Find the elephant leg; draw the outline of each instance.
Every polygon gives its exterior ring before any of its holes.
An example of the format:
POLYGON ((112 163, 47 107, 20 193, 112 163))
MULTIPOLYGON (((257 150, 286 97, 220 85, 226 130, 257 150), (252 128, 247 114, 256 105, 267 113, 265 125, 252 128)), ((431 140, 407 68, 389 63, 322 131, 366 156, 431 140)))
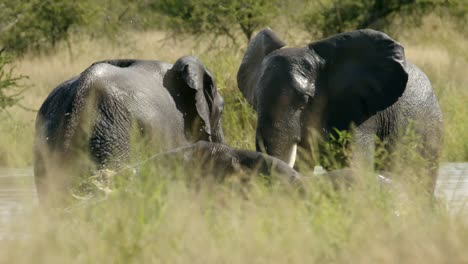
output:
POLYGON ((350 165, 360 170, 368 171, 372 171, 374 168, 374 162, 375 144, 374 135, 365 131, 357 129, 354 133, 352 139, 351 146, 351 150, 350 165))
POLYGON ((34 170, 35 182, 37 193, 38 199, 40 203, 40 204, 44 204, 46 199, 46 194, 48 193, 47 182, 48 179, 47 176, 46 162, 43 155, 42 150, 40 149, 36 146, 34 150, 34 170))
POLYGON ((428 187, 431 194, 434 194, 436 186, 438 176, 439 168, 439 160, 441 155, 443 143, 443 131, 442 129, 443 125, 442 121, 436 121, 432 124, 432 128, 428 130, 423 143, 422 155, 426 158, 427 162, 428 173, 430 178, 428 187))
POLYGON ((35 182, 39 204, 47 208, 51 208, 60 207, 68 202, 69 197, 68 192, 72 180, 81 166, 71 166, 71 162, 66 159, 67 154, 61 153, 53 153, 45 147, 40 149, 36 145, 34 152, 34 170, 35 182))
POLYGON ((425 144, 423 143, 424 148, 421 151, 423 156, 426 161, 426 169, 424 172, 429 178, 427 181, 427 189, 429 194, 433 195, 435 191, 439 170, 439 159, 441 151, 442 142, 442 138, 441 136, 437 138, 430 138, 425 141, 425 144))
POLYGON ((375 162, 374 158, 375 152, 375 140, 377 129, 378 124, 375 115, 357 127, 352 128, 351 136, 351 151, 350 164, 352 167, 366 172, 373 171, 375 162))
POLYGON ((99 100, 99 104, 97 116, 89 138, 89 149, 93 160, 98 164, 98 168, 101 169, 106 167, 117 168, 121 166, 124 162, 128 161, 130 154, 130 133, 132 126, 132 121, 131 114, 122 102, 111 97, 102 96, 99 100))

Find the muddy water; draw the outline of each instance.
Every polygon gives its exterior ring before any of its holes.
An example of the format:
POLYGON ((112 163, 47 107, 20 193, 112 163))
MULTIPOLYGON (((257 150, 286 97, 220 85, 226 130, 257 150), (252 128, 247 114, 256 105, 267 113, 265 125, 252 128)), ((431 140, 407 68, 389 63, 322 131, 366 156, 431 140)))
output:
MULTIPOLYGON (((8 233, 7 230, 2 230, 14 217, 26 212, 37 205, 37 200, 33 177, 31 168, 20 169, 4 168, 0 168, 0 240, 5 239, 8 233)), ((448 206, 452 212, 457 213, 461 212, 468 213, 468 163, 446 163, 441 164, 436 191, 437 196, 447 201, 448 206)))

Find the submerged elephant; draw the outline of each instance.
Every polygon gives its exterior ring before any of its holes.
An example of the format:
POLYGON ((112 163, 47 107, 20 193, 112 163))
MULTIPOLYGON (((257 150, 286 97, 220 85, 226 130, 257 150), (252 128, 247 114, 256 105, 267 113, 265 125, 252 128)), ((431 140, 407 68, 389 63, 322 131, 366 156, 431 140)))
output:
POLYGON ((154 153, 189 144, 201 140, 216 142, 224 142, 221 118, 223 107, 223 98, 218 94, 214 79, 211 74, 200 61, 188 55, 176 61, 174 65, 165 62, 137 60, 115 60, 96 62, 79 75, 61 84, 51 92, 39 110, 36 121, 36 131, 34 153, 34 171, 37 189, 40 198, 54 188, 59 190, 71 180, 70 175, 87 169, 91 163, 99 169, 107 167, 116 167, 129 160, 131 131, 135 130, 145 139, 147 149, 154 153))
POLYGON ((256 146, 258 151, 262 151, 279 158, 294 166, 298 147, 305 149, 311 149, 310 135, 317 132, 325 143, 336 130, 351 130, 353 135, 353 157, 358 157, 363 164, 372 164, 374 155, 374 135, 386 143, 389 151, 409 127, 414 124, 414 131, 421 139, 421 153, 430 163, 428 173, 431 177, 428 189, 433 192, 435 186, 438 160, 442 143, 442 115, 439 104, 434 94, 429 80, 421 70, 405 58, 403 47, 384 33, 367 29, 342 33, 299 48, 283 48, 286 44, 268 28, 258 33, 251 41, 244 56, 237 75, 238 87, 248 101, 257 112, 256 146))

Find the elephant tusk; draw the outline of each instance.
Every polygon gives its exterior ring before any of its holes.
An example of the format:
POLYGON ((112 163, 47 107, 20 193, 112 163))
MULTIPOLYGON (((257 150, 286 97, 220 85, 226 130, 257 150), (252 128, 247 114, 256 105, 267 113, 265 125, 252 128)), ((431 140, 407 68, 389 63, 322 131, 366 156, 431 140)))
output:
POLYGON ((292 147, 289 157, 288 161, 288 165, 292 168, 294 166, 296 158, 297 150, 297 144, 295 143, 292 147))

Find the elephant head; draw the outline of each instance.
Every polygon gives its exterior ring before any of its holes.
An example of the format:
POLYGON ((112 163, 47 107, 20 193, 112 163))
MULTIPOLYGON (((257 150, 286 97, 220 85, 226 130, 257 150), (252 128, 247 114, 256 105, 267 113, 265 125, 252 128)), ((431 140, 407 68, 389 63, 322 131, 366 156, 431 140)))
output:
POLYGON ((256 143, 257 151, 262 151, 281 159, 293 166, 295 161, 297 146, 306 146, 309 128, 326 133, 334 128, 341 130, 348 129, 351 124, 359 125, 377 112, 385 109, 397 101, 404 91, 408 78, 403 47, 385 34, 374 30, 357 30, 336 35, 310 44, 301 48, 283 48, 286 44, 269 29, 264 29, 256 35, 248 46, 237 75, 238 86, 249 103, 254 107, 258 115, 256 135, 256 143))
POLYGON ((176 92, 175 99, 178 106, 183 105, 183 109, 185 122, 186 131, 186 135, 195 141, 200 139, 215 142, 224 142, 224 138, 221 121, 221 118, 224 105, 224 101, 217 91, 215 80, 212 75, 199 60, 191 56, 186 56, 177 60, 172 69, 173 74, 178 81, 183 83, 175 86, 182 88, 176 92), (195 110, 186 109, 195 107, 195 110))

